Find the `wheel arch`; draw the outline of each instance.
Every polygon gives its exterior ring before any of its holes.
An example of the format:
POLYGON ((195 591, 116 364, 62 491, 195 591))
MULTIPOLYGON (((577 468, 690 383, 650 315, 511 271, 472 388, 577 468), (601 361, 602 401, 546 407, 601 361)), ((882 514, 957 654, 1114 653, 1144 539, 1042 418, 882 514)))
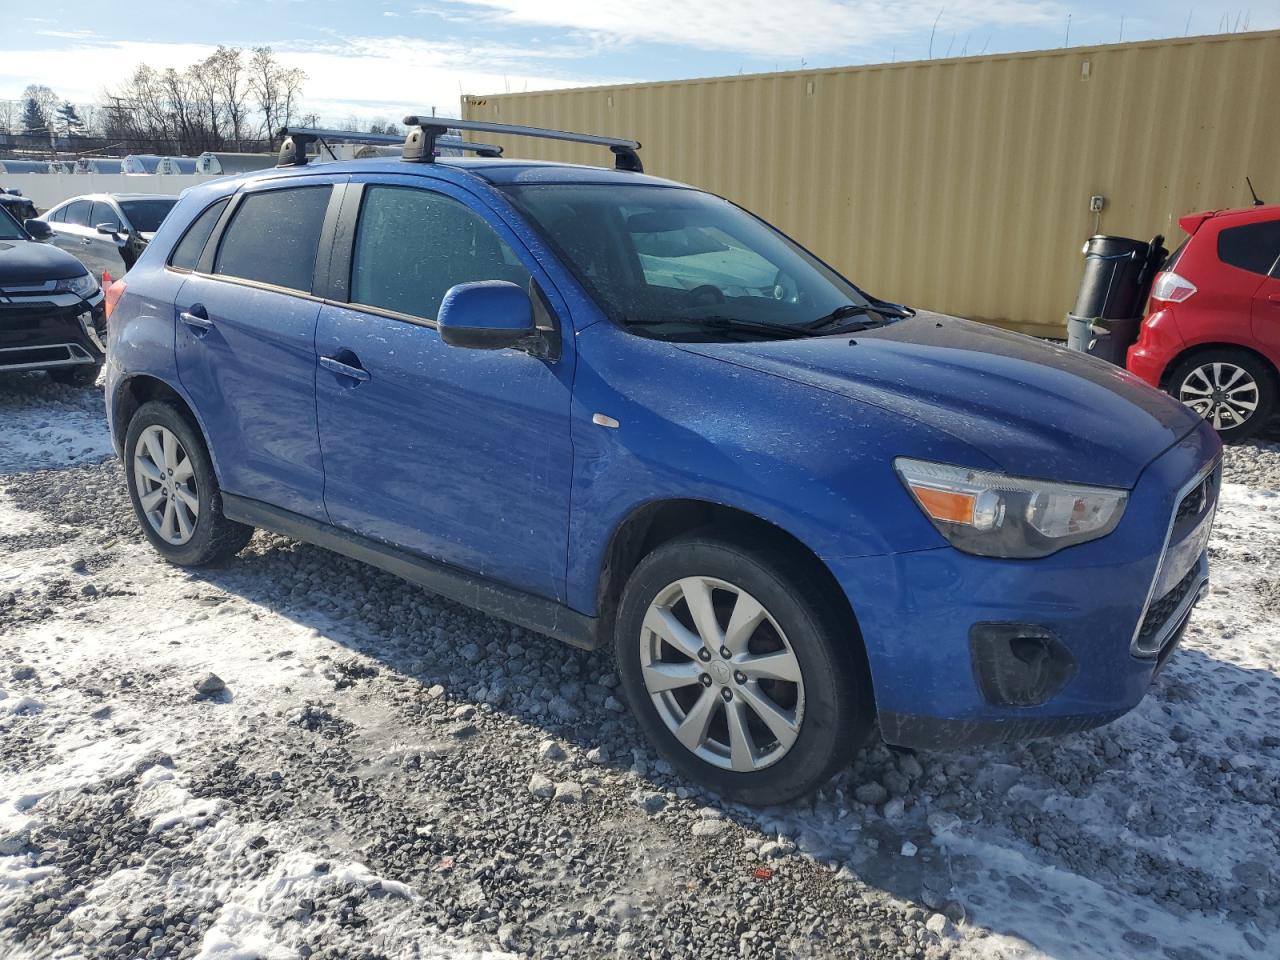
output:
MULTIPOLYGON (((788 559, 799 565, 819 593, 828 598, 834 615, 851 637, 860 638, 861 634, 856 615, 844 591, 828 566, 808 545, 787 530, 748 511, 712 501, 683 498, 673 498, 647 502, 632 509, 616 527, 609 538, 597 576, 596 596, 599 638, 612 637, 622 592, 631 574, 642 559, 662 544, 691 532, 717 533, 729 540, 784 552, 788 559)), ((857 643, 858 656, 866 657, 862 645, 857 643)))
POLYGON ((125 458, 124 443, 130 421, 136 412, 143 404, 155 400, 168 402, 190 421, 200 435, 220 483, 221 476, 216 455, 209 442, 207 433, 194 407, 182 392, 163 379, 150 374, 135 374, 125 379, 116 387, 112 400, 113 415, 111 419, 113 430, 112 441, 119 457, 125 458))
POLYGON ((1238 342, 1219 340, 1211 340, 1188 345, 1168 361, 1160 376, 1161 389, 1168 390, 1173 373, 1186 361, 1200 354, 1216 350, 1233 350, 1249 354, 1262 363, 1269 371, 1273 384, 1280 386, 1280 364, 1274 359, 1253 346, 1238 342))

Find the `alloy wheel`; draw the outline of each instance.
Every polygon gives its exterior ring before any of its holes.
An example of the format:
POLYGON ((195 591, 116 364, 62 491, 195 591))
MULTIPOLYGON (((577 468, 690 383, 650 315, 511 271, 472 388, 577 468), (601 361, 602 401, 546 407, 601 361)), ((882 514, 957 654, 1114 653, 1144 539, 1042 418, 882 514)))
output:
POLYGON ((1178 390, 1178 399, 1204 419, 1210 422, 1216 430, 1232 429, 1242 425, 1253 416, 1260 399, 1258 384, 1247 370, 1230 362, 1214 361, 1195 368, 1185 377, 1178 390))
POLYGON ((657 594, 646 613, 641 634, 641 674, 645 687, 661 719, 679 743, 702 760, 724 769, 747 773, 769 766, 787 754, 798 737, 805 710, 804 684, 800 664, 783 630, 758 600, 742 589, 723 580, 706 577, 690 577, 673 582, 657 594))
POLYGON ((199 517, 199 499, 194 476, 194 464, 175 434, 163 426, 151 424, 140 433, 134 452, 133 469, 138 498, 143 512, 154 531, 168 543, 177 546, 186 544, 193 536, 199 517))

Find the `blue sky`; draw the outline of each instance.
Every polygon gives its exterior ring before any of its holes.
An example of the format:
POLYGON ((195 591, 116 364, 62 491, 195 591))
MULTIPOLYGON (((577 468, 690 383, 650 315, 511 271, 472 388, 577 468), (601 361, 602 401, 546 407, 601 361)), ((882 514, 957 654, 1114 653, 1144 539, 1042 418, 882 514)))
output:
POLYGON ((0 34, 0 99, 17 98, 28 83, 44 83, 72 102, 91 103, 140 62, 179 68, 199 59, 218 44, 246 46, 268 44, 308 73, 305 105, 329 122, 349 117, 395 119, 408 110, 436 106, 443 115, 457 111, 459 92, 484 93, 915 59, 933 57, 1062 47, 1068 36, 1072 46, 1117 41, 1130 40, 1221 32, 1220 28, 1280 28, 1280 0, 1239 0, 1229 3, 1081 0, 940 0, 934 3, 903 3, 885 0, 506 0, 211 0, 200 3, 139 0, 122 3, 3 0, 5 29, 0 34))

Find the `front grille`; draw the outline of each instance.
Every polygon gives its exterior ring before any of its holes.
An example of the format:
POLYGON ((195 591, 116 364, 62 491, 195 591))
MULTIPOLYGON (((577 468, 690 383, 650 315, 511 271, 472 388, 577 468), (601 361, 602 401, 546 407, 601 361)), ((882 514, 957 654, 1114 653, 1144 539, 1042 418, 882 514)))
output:
POLYGON ((1170 591, 1150 605, 1144 618, 1134 643, 1135 649, 1146 654, 1155 653, 1154 642, 1171 617, 1195 586, 1200 569, 1200 564, 1196 563, 1188 572, 1170 591))
POLYGON ((1210 479, 1206 477, 1206 480, 1200 483, 1182 499, 1177 508, 1174 519, 1174 525, 1176 526, 1189 517, 1198 515, 1203 509, 1207 499, 1210 479))

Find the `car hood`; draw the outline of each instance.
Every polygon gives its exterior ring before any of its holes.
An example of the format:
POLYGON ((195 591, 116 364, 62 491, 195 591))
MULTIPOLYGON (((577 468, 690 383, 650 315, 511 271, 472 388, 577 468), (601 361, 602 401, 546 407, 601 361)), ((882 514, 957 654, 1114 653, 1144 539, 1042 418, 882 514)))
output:
POLYGON ((56 247, 29 240, 0 240, 0 289, 8 284, 29 284, 81 276, 87 269, 72 255, 56 247))
MULTIPOLYGON (((943 431, 973 447, 1012 475, 1113 486, 1132 487, 1144 467, 1202 423, 1194 413, 1121 369, 1091 357, 1026 336, 940 314, 920 311, 917 315, 880 328, 850 335, 742 343, 685 343, 683 349, 880 407, 943 431)), ((929 453, 903 445, 903 455, 925 456, 929 453)))

